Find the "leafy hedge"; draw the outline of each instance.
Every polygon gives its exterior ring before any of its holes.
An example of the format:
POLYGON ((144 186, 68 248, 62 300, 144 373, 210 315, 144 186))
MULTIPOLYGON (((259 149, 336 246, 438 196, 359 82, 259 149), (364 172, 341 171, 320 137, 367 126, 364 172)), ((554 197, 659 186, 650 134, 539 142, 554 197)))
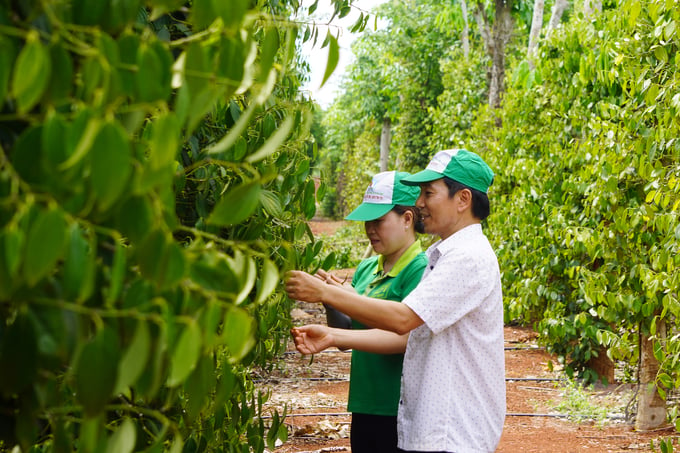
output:
MULTIPOLYGON (((278 413, 266 425, 261 415, 266 396, 256 390, 248 374, 249 365, 267 366, 284 349, 289 325, 289 301, 277 289, 283 269, 315 267, 319 248, 305 222, 315 213, 315 187, 310 175, 310 108, 298 95, 301 76, 294 65, 298 25, 286 20, 298 2, 196 1, 162 0, 11 2, 0 1, 0 416, 0 450, 19 444, 23 451, 150 451, 259 451, 287 433, 278 413)), ((346 14, 347 2, 334 1, 335 10, 346 14)), ((307 37, 315 37, 319 30, 310 28, 307 37)))
MULTIPOLYGON (((507 321, 534 322, 548 348, 565 359, 568 372, 578 371, 583 378, 596 378, 586 364, 605 347, 612 358, 634 363, 638 360, 638 333, 654 334, 660 320, 674 326, 680 309, 678 301, 680 228, 678 224, 680 162, 678 72, 678 10, 664 1, 624 2, 618 8, 605 11, 592 22, 575 17, 542 45, 540 61, 534 73, 523 63, 514 68, 514 85, 508 89, 499 113, 503 128, 493 129, 490 115, 481 113, 467 136, 468 145, 481 152, 499 174, 493 187, 494 213, 489 221, 503 271, 507 321)), ((659 378, 667 388, 680 385, 676 337, 659 338, 658 356, 666 370, 659 378)))

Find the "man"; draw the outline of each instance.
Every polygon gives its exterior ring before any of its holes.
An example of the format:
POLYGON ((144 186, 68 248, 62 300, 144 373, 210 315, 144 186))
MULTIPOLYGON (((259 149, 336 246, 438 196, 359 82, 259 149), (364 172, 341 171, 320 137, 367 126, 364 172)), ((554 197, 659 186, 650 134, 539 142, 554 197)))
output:
POLYGON ((436 154, 425 170, 402 180, 405 184, 420 185, 421 194, 417 201, 427 233, 438 235, 442 239, 427 249, 428 265, 420 283, 399 305, 351 294, 303 272, 293 271, 287 275, 286 290, 291 298, 330 305, 362 323, 380 330, 338 332, 317 325, 292 329, 299 352, 314 353, 331 346, 379 352, 403 347, 404 337, 408 334, 403 370, 398 422, 399 449, 406 452, 493 452, 501 436, 505 413, 504 354, 503 347, 503 312, 500 273, 496 257, 481 228, 481 221, 489 215, 488 188, 493 180, 493 172, 477 154, 464 150, 446 150, 436 154))

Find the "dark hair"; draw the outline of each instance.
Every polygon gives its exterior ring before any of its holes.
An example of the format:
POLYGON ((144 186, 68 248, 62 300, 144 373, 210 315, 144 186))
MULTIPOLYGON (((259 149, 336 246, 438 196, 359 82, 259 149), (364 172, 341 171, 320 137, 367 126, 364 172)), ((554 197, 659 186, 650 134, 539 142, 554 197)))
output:
POLYGON ((449 198, 451 198, 458 192, 463 189, 467 189, 471 191, 472 197, 472 212, 474 216, 480 220, 486 219, 490 214, 490 205, 488 195, 485 193, 458 182, 446 176, 443 177, 444 182, 448 188, 449 198))
POLYGON ((424 223, 423 223, 419 208, 415 206, 395 205, 392 210, 393 211, 402 216, 406 211, 410 211, 413 215, 414 223, 414 228, 416 232, 421 234, 425 233, 424 223))

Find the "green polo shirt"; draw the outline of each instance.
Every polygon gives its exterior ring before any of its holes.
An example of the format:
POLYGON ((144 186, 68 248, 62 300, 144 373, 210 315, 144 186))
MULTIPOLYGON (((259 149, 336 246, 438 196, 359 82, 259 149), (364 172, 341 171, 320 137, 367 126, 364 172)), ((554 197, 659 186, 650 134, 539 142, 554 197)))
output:
MULTIPOLYGON (((356 413, 392 416, 396 416, 399 402, 403 354, 384 355, 352 350, 348 411, 356 413)), ((352 285, 357 292, 370 297, 401 302, 417 285, 427 264, 427 259, 418 240, 399 258, 388 274, 383 273, 383 255, 374 256, 362 261, 358 266, 353 277, 352 285)), ((353 320, 352 329, 365 329, 365 326, 353 320)))

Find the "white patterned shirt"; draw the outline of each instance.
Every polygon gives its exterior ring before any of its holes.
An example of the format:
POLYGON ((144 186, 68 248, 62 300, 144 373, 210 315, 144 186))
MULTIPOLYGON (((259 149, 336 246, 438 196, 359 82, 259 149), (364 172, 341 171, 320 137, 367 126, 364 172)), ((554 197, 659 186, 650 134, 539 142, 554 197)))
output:
POLYGON ((432 245, 427 251, 429 261, 421 282, 402 302, 410 307, 425 323, 410 332, 403 367, 401 397, 398 416, 399 449, 407 450, 465 452, 493 452, 499 442, 504 422, 506 408, 504 370, 503 313, 500 273, 497 258, 479 224, 473 224, 432 245))

